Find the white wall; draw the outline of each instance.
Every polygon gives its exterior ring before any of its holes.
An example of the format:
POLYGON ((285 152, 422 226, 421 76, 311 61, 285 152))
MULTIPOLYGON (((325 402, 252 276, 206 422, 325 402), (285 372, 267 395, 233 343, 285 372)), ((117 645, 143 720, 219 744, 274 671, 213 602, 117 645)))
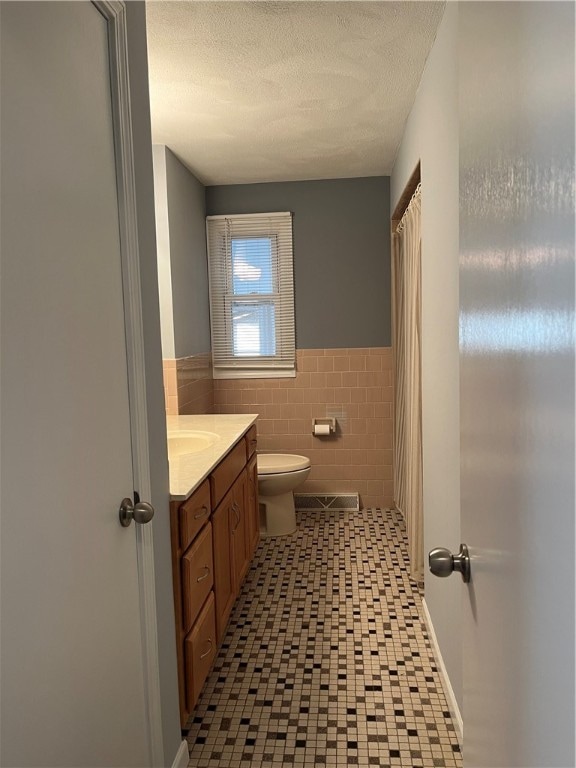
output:
MULTIPOLYGON (((441 545, 457 552, 460 542, 459 428, 458 277, 459 165, 457 51, 457 3, 448 3, 433 47, 428 59, 391 176, 391 211, 393 211, 408 180, 419 160, 421 164, 422 192, 422 362, 424 548, 426 557, 430 549, 441 545)), ((425 598, 439 646, 458 705, 462 708, 461 596, 462 581, 455 575, 448 579, 438 579, 427 572, 425 579, 425 598)))

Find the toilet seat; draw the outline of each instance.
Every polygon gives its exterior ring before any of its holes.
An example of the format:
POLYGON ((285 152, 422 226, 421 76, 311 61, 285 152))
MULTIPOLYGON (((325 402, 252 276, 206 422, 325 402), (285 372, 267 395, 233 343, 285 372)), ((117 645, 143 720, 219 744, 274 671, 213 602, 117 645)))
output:
POLYGON ((257 454, 257 471, 258 475, 264 475, 286 473, 294 472, 309 468, 311 465, 310 459, 303 456, 292 454, 257 454))

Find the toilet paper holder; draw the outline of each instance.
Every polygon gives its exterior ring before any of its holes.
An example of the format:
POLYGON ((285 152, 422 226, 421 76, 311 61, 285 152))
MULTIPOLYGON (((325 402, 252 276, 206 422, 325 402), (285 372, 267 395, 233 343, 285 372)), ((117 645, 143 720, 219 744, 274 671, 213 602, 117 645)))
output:
POLYGON ((316 418, 312 419, 312 434, 315 436, 328 436, 336 433, 336 419, 332 417, 324 417, 322 418, 316 418))

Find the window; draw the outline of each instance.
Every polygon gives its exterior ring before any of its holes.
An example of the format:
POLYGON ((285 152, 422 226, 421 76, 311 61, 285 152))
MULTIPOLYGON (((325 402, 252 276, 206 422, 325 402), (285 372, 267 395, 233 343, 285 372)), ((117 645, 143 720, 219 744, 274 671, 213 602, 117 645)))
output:
POLYGON ((207 216, 207 229, 212 347, 214 374, 215 378, 295 376, 295 346, 292 229, 292 216, 289 212, 236 216, 207 216))

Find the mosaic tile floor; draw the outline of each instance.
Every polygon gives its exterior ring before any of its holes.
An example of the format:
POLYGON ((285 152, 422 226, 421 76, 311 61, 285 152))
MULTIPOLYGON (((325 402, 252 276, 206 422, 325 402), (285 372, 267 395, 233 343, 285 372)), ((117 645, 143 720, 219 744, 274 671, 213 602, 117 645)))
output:
POLYGON ((395 512, 370 509, 357 513, 300 513, 297 534, 262 541, 235 607, 224 642, 189 726, 190 767, 199 768, 237 768, 266 766, 365 766, 425 768, 461 768, 461 756, 424 623, 420 616, 421 599, 416 585, 408 579, 404 525, 395 512))

